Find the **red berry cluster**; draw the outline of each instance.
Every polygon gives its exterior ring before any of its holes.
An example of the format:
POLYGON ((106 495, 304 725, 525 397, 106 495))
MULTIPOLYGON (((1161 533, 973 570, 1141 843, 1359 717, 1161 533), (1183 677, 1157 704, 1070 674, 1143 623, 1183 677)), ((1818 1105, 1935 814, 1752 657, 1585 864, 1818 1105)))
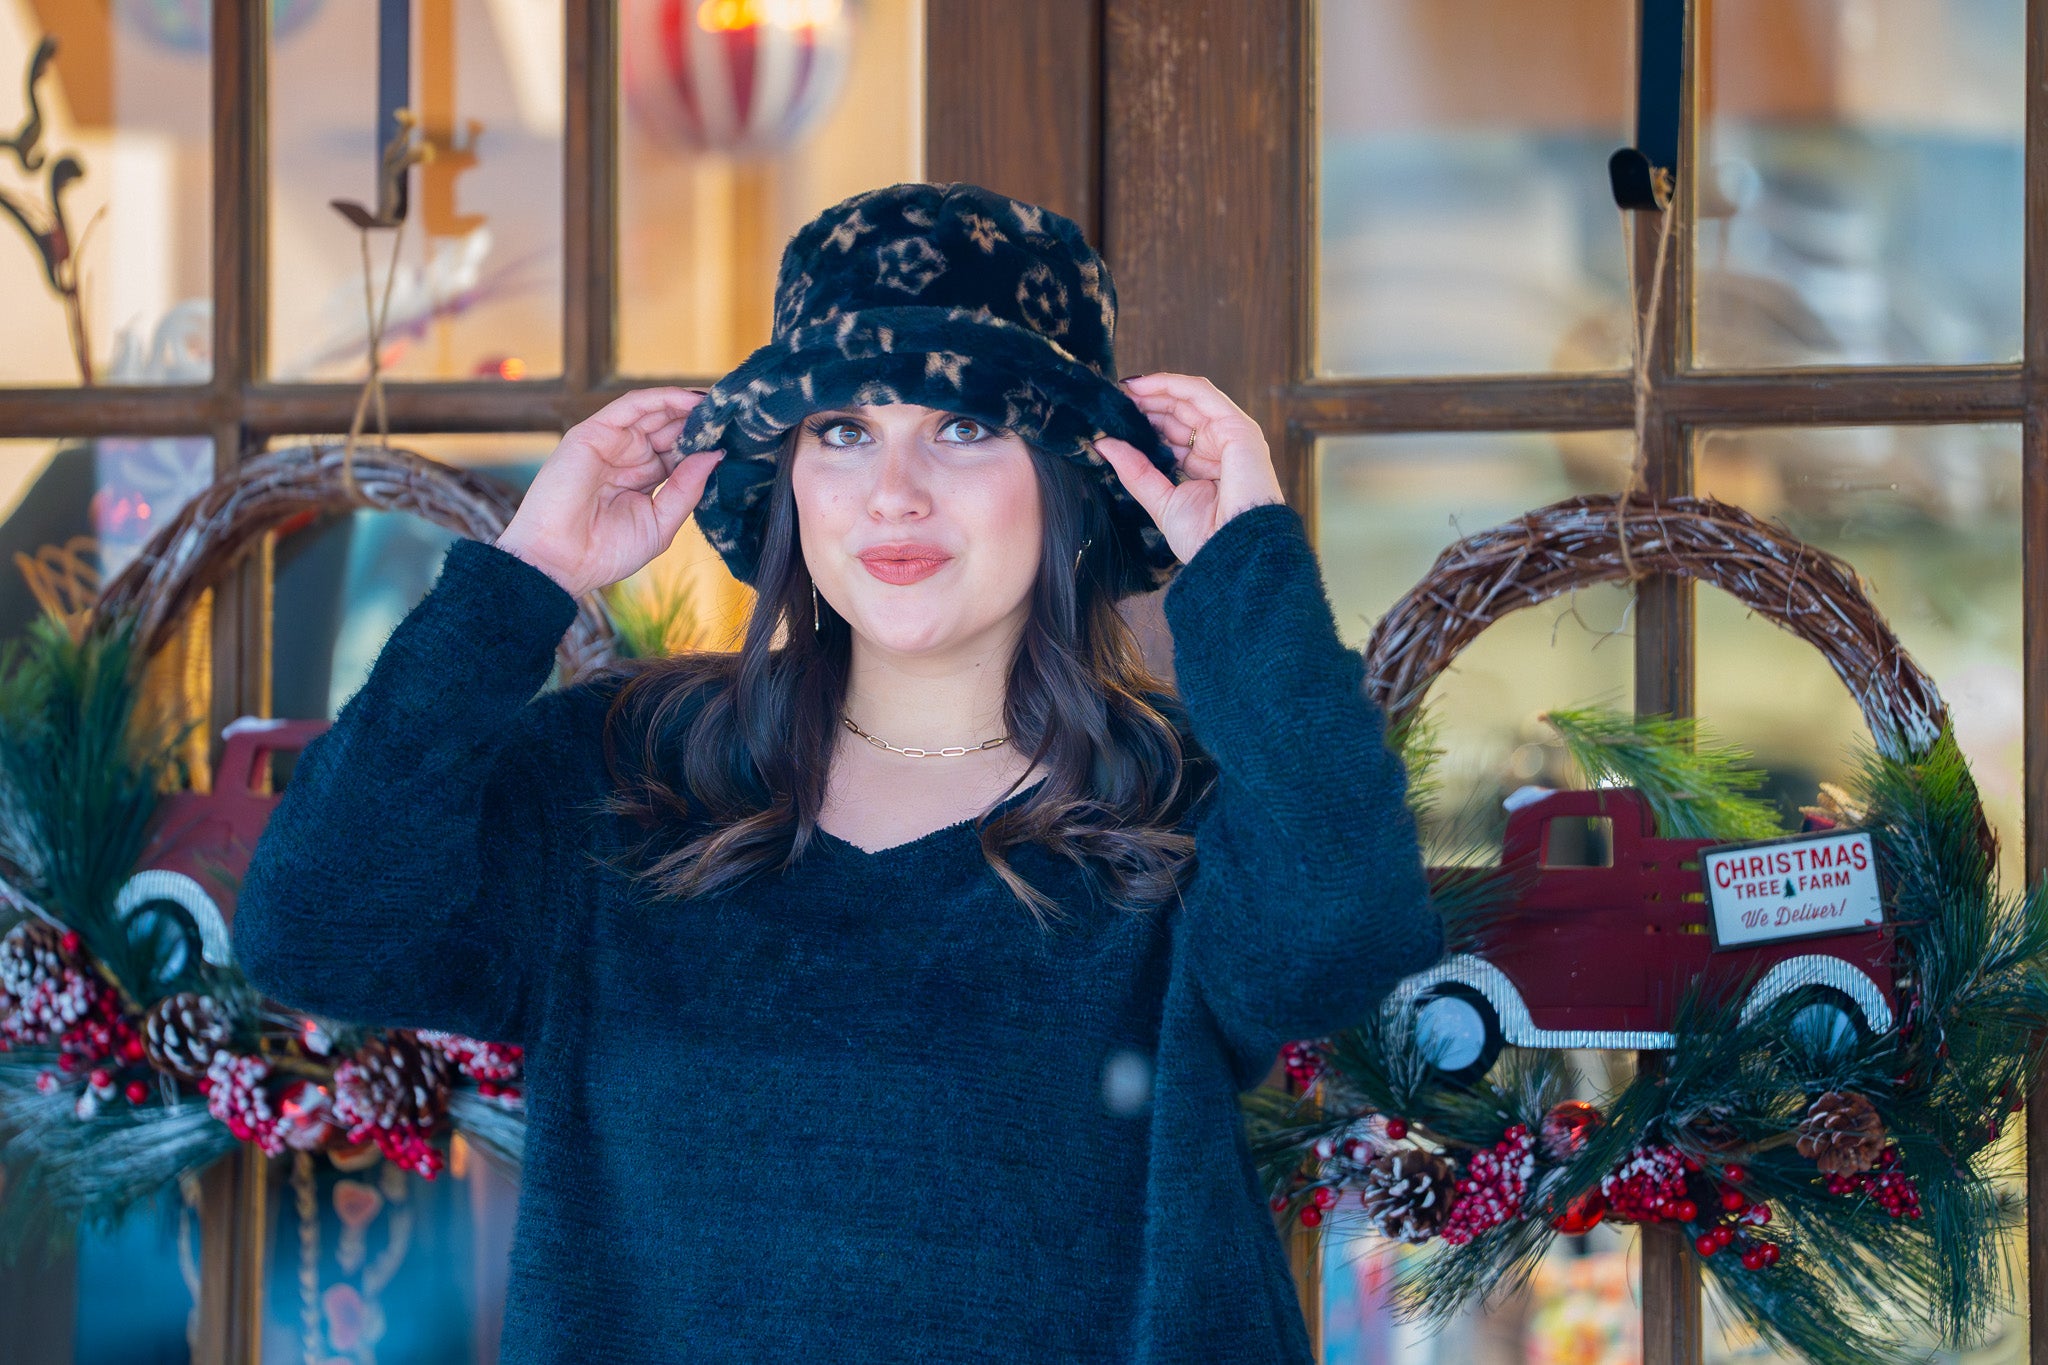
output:
MULTIPOLYGON (((151 1091, 144 1042, 133 1020, 123 1012, 118 990, 92 972, 67 964, 60 973, 40 983, 28 998, 17 998, 0 989, 0 1052, 18 1045, 57 1046, 56 1073, 45 1071, 37 1080, 41 1093, 53 1093, 69 1077, 82 1077, 85 1082, 78 1095, 78 1117, 91 1119, 102 1104, 120 1096, 132 1104, 144 1103, 151 1091)), ((76 956, 82 949, 77 931, 66 931, 61 944, 66 956, 76 956)))
POLYGON ((517 1045, 489 1042, 441 1031, 419 1030, 416 1035, 420 1041, 441 1051, 460 1072, 477 1081, 479 1094, 511 1104, 520 1101, 524 1049, 517 1045))
POLYGON ((1521 1215, 1527 1184, 1534 1171, 1534 1139, 1526 1125, 1516 1124, 1507 1129, 1503 1139, 1491 1149, 1477 1152, 1469 1158, 1456 1184, 1454 1196, 1441 1235, 1448 1244, 1462 1245, 1495 1226, 1521 1215))
POLYGON ((1618 1221, 1644 1223, 1667 1221, 1691 1221, 1699 1216, 1696 1203, 1689 1197, 1686 1177, 1698 1166, 1675 1147, 1664 1144, 1649 1144, 1635 1148, 1601 1183, 1600 1190, 1608 1202, 1609 1216, 1618 1221))
POLYGON ((1828 1194, 1842 1196, 1856 1195, 1869 1197, 1893 1219, 1917 1220, 1922 1216, 1916 1181, 1904 1170, 1902 1154, 1896 1144, 1889 1144, 1880 1152, 1873 1171, 1849 1175, 1828 1176, 1826 1187, 1828 1194))
POLYGON ((364 1067, 353 1057, 337 1066, 334 1075, 333 1117, 336 1123, 346 1127, 346 1140, 352 1144, 372 1140, 386 1158, 429 1179, 434 1178, 443 1167, 446 1159, 428 1140, 428 1133, 412 1118, 402 1118, 395 1124, 384 1123, 377 1103, 370 1097, 364 1067))
POLYGON ((196 1083, 207 1099, 209 1112, 228 1127, 240 1141, 252 1141, 268 1155, 282 1153, 286 1145, 279 1129, 279 1117, 267 1093, 271 1064, 261 1056, 235 1054, 224 1050, 214 1055, 207 1075, 196 1083))
POLYGON ((1289 1078, 1297 1087, 1305 1089, 1319 1077, 1326 1064, 1327 1054, 1323 1044, 1316 1040, 1301 1040, 1287 1043, 1282 1049, 1281 1058, 1289 1078))

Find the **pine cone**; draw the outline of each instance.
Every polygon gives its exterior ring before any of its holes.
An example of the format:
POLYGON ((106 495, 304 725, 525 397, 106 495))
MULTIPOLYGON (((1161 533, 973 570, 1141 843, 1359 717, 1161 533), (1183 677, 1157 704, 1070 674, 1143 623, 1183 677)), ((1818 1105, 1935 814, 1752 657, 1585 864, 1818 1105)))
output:
POLYGON ((39 919, 30 918, 17 923, 0 940, 0 990, 17 1000, 30 1000, 44 984, 58 982, 67 966, 79 966, 74 956, 63 950, 63 931, 39 919))
POLYGON ((1415 1149, 1400 1149, 1376 1159, 1368 1169, 1360 1195, 1368 1220, 1381 1235, 1408 1243, 1422 1243, 1435 1236, 1443 1225, 1452 1200, 1455 1177, 1451 1163, 1439 1155, 1415 1149))
POLYGON ((423 1044, 409 1032, 394 1032, 374 1037, 350 1059, 337 1067, 334 1077, 336 1117, 350 1128, 349 1141, 360 1141, 375 1129, 424 1134, 433 1131, 445 1113, 452 1083, 450 1062, 439 1049, 423 1044))
POLYGON ((1815 1161, 1821 1172, 1828 1175, 1851 1175, 1871 1170, 1884 1146, 1887 1134, 1882 1121, 1869 1100, 1858 1093, 1829 1091, 1814 1100, 1798 1129, 1797 1152, 1815 1161))
POLYGON ((147 1012, 144 1022, 145 1052, 152 1066, 192 1082, 208 1073, 215 1055, 228 1046, 234 1029, 224 1009, 214 998, 194 992, 183 992, 162 998, 147 1012))

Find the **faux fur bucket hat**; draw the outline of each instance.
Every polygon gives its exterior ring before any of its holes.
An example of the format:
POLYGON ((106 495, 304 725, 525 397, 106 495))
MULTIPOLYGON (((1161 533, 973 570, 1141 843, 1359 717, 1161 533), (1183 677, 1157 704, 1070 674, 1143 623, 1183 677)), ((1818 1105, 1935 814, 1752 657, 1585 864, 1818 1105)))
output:
POLYGON ((1178 564, 1160 531, 1086 442, 1101 434, 1128 440, 1174 480, 1181 477, 1170 452, 1116 380, 1113 339, 1117 303, 1110 273, 1074 222, 1055 213, 969 184, 904 183, 857 195, 825 211, 795 234, 784 250, 778 275, 772 339, 719 381, 691 414, 677 444, 680 453, 724 449, 695 513, 699 527, 738 579, 753 582, 779 448, 786 433, 813 412, 837 407, 913 403, 959 413, 1009 430, 1049 454, 1080 463, 1108 508, 1117 544, 1094 551, 1117 596, 1163 586, 1178 564))

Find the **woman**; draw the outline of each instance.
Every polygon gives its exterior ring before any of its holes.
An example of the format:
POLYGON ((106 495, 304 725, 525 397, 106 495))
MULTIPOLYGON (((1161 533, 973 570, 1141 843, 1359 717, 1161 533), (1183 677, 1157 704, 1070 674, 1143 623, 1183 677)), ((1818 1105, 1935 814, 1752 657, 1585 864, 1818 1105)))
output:
POLYGON ((1360 1022, 1395 982, 1441 954, 1403 783, 1256 425, 1205 380, 1166 373, 1113 382, 1113 285, 1072 222, 975 187, 910 184, 871 192, 830 209, 788 244, 779 280, 774 340, 703 396, 668 388, 628 394, 568 433, 497 542, 456 541, 434 590, 395 631, 363 688, 304 755, 250 867, 233 933, 246 970, 278 1000, 338 1016, 520 1042, 527 1050, 528 1136, 504 1342, 505 1360, 1309 1362, 1308 1338, 1283 1253, 1250 1163, 1235 1098, 1264 1078, 1281 1044, 1360 1022), (760 595, 738 654, 643 661, 535 698, 580 595, 631 574, 663 550, 692 509, 709 540, 760 595), (1179 698, 1148 676, 1114 600, 1168 581, 1179 698))

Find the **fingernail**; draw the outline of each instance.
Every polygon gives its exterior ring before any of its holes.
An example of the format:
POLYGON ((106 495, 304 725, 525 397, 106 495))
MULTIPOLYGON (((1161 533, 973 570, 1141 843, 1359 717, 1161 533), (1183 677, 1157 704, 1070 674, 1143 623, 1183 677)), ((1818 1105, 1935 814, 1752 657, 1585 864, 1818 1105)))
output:
POLYGON ((1141 372, 1121 377, 1119 381, 1121 383, 1140 377, 1144 377, 1144 372, 1141 372))
POLYGON ((686 388, 684 391, 706 396, 709 394, 709 390, 701 388, 686 388))

